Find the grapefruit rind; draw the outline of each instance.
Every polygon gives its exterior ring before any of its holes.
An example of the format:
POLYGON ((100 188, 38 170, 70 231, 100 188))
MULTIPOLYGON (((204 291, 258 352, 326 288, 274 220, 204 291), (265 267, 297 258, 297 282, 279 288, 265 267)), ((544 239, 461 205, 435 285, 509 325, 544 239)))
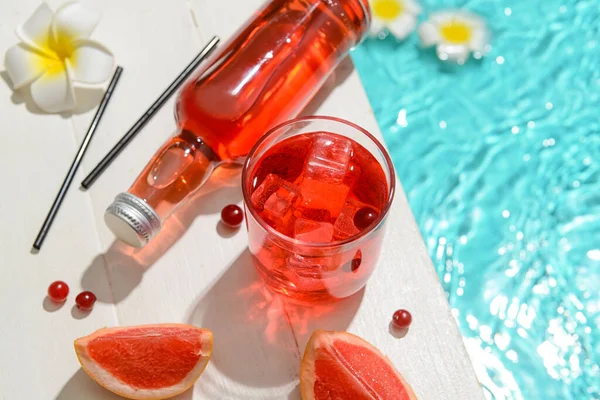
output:
POLYGON ((205 369, 210 359, 213 345, 213 336, 212 331, 183 324, 157 324, 155 325, 143 325, 132 327, 125 327, 103 328, 87 336, 75 340, 74 345, 76 354, 79 362, 82 368, 93 380, 106 389, 122 397, 133 400, 157 400, 168 399, 184 392, 194 385, 205 369), (87 351, 87 344, 92 340, 108 333, 113 333, 133 328, 140 329, 151 328, 182 328, 186 329, 193 328, 197 330, 201 341, 201 352, 200 357, 196 365, 185 377, 182 381, 175 385, 158 389, 141 389, 133 387, 122 382, 111 374, 96 362, 92 360, 87 351))
POLYGON ((302 361, 300 371, 300 387, 301 395, 303 400, 314 400, 315 368, 315 350, 322 347, 328 347, 332 346, 334 341, 338 340, 362 347, 375 354, 395 371, 398 378, 405 389, 410 400, 418 400, 412 388, 404 378, 397 370, 388 357, 372 345, 361 338, 348 332, 341 332, 317 330, 312 335, 308 341, 302 361))

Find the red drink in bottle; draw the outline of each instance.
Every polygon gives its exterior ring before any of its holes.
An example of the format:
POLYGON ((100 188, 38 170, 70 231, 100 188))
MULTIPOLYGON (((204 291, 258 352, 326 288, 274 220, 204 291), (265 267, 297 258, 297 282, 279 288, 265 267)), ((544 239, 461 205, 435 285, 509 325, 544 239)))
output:
POLYGON ((208 62, 206 66, 185 84, 178 97, 175 113, 179 131, 160 148, 128 191, 119 195, 107 211, 106 222, 116 235, 126 242, 137 247, 143 246, 157 234, 165 218, 192 193, 206 181, 215 167, 224 162, 241 162, 259 138, 273 126, 298 115, 325 81, 330 73, 367 32, 370 18, 367 0, 271 0, 208 62))
POLYGON ((273 129, 250 154, 243 173, 243 186, 249 234, 249 247, 259 274, 271 289, 303 302, 330 300, 347 297, 361 289, 373 271, 380 248, 385 218, 393 197, 395 177, 392 165, 387 153, 380 143, 363 129, 339 119, 324 117, 310 117, 291 121, 273 129))

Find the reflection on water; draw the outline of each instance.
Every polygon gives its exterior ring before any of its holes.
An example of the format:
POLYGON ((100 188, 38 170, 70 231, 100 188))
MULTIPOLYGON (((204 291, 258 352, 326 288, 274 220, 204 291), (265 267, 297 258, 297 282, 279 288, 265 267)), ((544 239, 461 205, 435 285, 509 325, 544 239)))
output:
POLYGON ((600 8, 597 1, 551 0, 541 2, 432 0, 423 4, 426 11, 451 6, 464 7, 485 16, 494 35, 492 52, 482 61, 471 60, 464 67, 442 67, 431 52, 420 50, 415 35, 402 44, 391 38, 368 40, 352 54, 425 240, 488 397, 500 399, 600 399, 600 79, 600 8))

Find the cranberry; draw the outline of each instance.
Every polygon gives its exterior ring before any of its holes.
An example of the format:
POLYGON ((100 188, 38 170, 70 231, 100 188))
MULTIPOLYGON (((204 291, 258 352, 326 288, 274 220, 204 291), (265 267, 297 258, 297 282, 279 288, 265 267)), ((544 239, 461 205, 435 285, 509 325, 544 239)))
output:
POLYGON ((54 302, 58 303, 62 303, 66 300, 69 293, 69 287, 65 282, 61 281, 52 282, 48 288, 47 294, 50 299, 54 302))
POLYGON ((224 207, 221 212, 221 219, 223 223, 227 226, 231 228, 238 228, 241 224, 244 218, 244 214, 242 210, 238 205, 231 204, 224 207))
POLYGON ((84 291, 79 294, 76 298, 76 303, 78 308, 83 311, 88 311, 92 310, 96 301, 96 297, 92 292, 88 291, 84 291))
POLYGON ((394 313, 392 321, 394 327, 398 328, 399 329, 406 329, 410 326, 412 321, 412 317, 410 313, 406 310, 402 309, 399 309, 394 313))
POLYGON ((356 228, 362 231, 363 230, 371 225, 378 217, 378 213, 370 207, 363 207, 357 211, 354 217, 354 224, 356 228))
POLYGON ((360 250, 358 250, 356 254, 351 263, 351 270, 352 272, 356 272, 360 266, 362 262, 362 254, 360 250))

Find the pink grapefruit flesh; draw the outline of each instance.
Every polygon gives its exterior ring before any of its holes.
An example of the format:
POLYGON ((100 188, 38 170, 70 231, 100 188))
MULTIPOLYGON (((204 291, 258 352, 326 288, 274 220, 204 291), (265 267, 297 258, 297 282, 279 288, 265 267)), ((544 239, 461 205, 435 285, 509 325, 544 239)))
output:
POLYGON ((329 332, 317 330, 311 337, 307 345, 301 366, 300 381, 302 400, 343 400, 347 399, 360 400, 413 400, 417 399, 411 387, 394 367, 389 359, 369 343, 354 335, 344 332, 329 332))
POLYGON ((75 351, 82 367, 92 379, 110 391, 128 399, 145 400, 166 399, 181 393, 191 387, 203 372, 210 358, 213 342, 213 336, 211 331, 184 324, 159 324, 139 326, 108 328, 101 329, 86 337, 75 340, 75 351))

